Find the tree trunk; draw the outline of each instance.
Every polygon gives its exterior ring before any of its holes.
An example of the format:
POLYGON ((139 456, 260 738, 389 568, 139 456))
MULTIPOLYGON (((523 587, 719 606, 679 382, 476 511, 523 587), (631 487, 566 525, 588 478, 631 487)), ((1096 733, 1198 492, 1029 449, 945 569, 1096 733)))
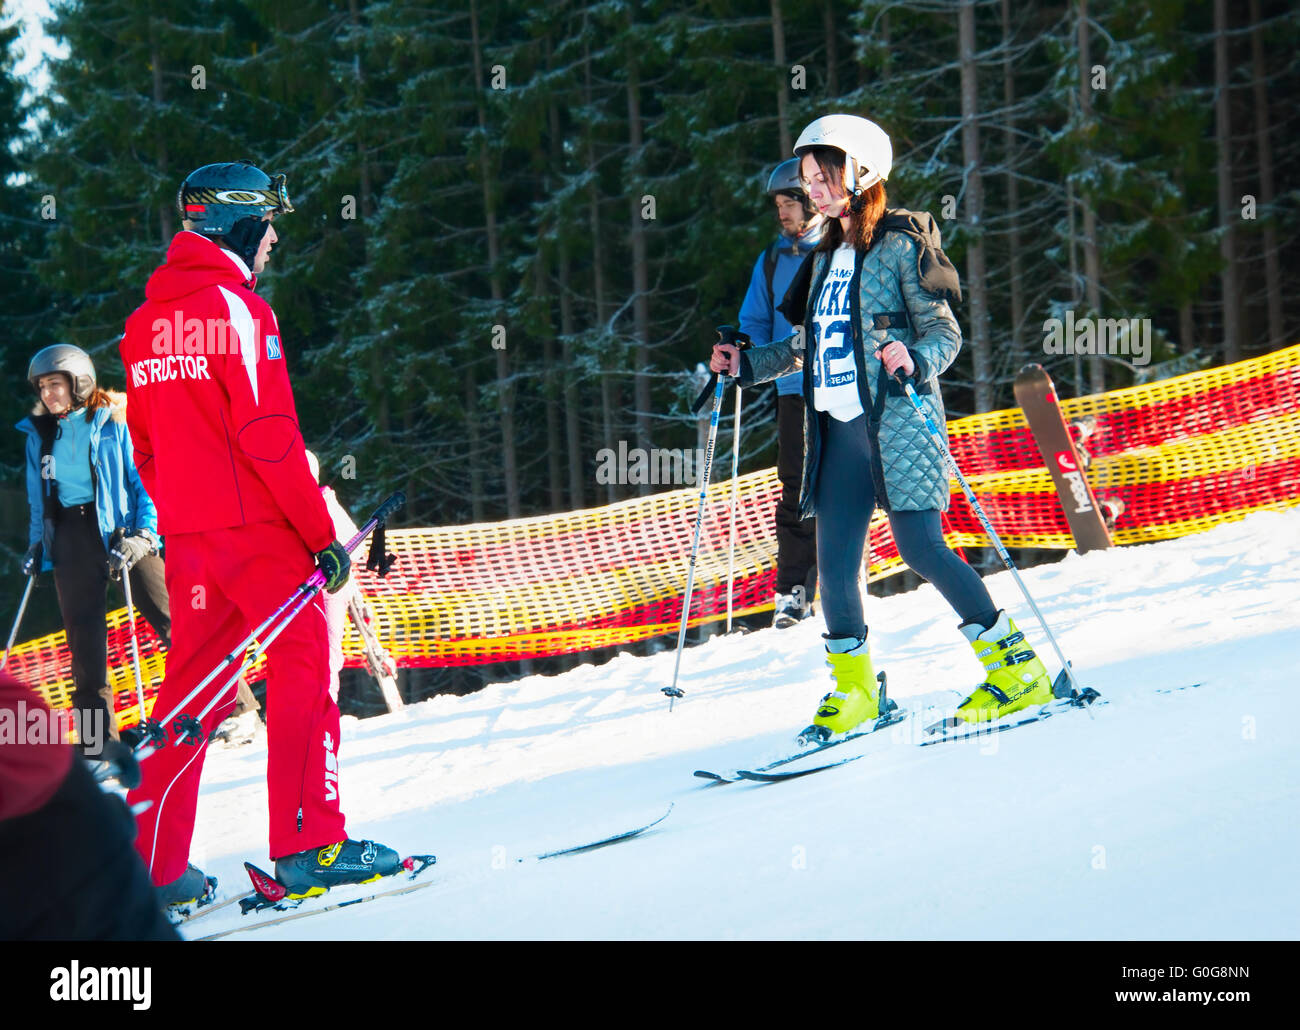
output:
MULTIPOLYGON (((511 377, 507 335, 502 346, 496 348, 496 375, 502 447, 502 469, 508 518, 518 518, 521 510, 515 444, 513 413, 514 389, 511 377)), ((493 317, 502 320, 498 324, 504 325, 504 296, 499 272, 500 246, 486 143, 480 142, 479 163, 482 186, 488 253, 490 291, 493 303, 493 317)), ((483 75, 477 13, 477 0, 471 0, 471 23, 474 73, 477 90, 476 109, 480 132, 486 136, 487 122, 483 99, 485 84, 483 75)), ((497 339, 494 327, 490 333, 494 346, 497 339)))
MULTIPOLYGON (((1269 133, 1270 121, 1266 88, 1267 64, 1264 54, 1259 0, 1250 0, 1252 68, 1256 136, 1259 159, 1260 192, 1257 206, 1267 211, 1274 201, 1274 181, 1273 158, 1269 133)), ((1262 229, 1262 237, 1268 317, 1268 350, 1284 344, 1284 327, 1282 311, 1282 291, 1275 224, 1271 215, 1265 214, 1262 229)))
POLYGON ((793 143, 788 122, 788 106, 787 83, 790 71, 787 61, 784 26, 780 3, 780 0, 770 0, 774 59, 780 78, 777 95, 777 110, 778 130, 782 159, 792 154, 793 143))
POLYGON ((1010 0, 1001 0, 1002 40, 1004 49, 1003 72, 1004 102, 1008 110, 1004 136, 1005 159, 1008 169, 1006 179, 1008 219, 1009 282, 1010 292, 1010 341, 1017 361, 1021 360, 1020 332, 1024 316, 1024 296, 1022 280, 1022 265, 1018 229, 1018 215, 1019 199, 1018 182, 1014 169, 1014 155, 1016 148, 1013 116, 1011 112, 1015 99, 1014 75, 1009 51, 1012 41, 1010 10, 1010 0))
POLYGON ((1180 348, 1180 353, 1190 353, 1195 347, 1194 315, 1191 301, 1185 301, 1179 306, 1180 348))
MULTIPOLYGON (((1094 318, 1100 317, 1100 265, 1095 208, 1086 194, 1081 194, 1080 199, 1082 211, 1085 280, 1084 284, 1089 315, 1094 318)), ((1087 0, 1079 0, 1077 26, 1080 123, 1085 130, 1092 118, 1090 38, 1087 0)), ((1100 353, 1094 353, 1089 360, 1091 394, 1105 392, 1105 359, 1100 353)), ((1097 344, 1099 352, 1103 341, 1098 338, 1097 344)))
MULTIPOLYGON (((562 387, 569 488, 568 504, 571 509, 584 508, 583 472, 585 465, 581 452, 581 435, 578 406, 579 402, 571 342, 576 330, 576 325, 570 283, 570 262, 567 240, 562 231, 557 234, 562 387)), ((559 109, 552 103, 549 109, 549 120, 551 131, 552 163, 558 174, 563 172, 559 109)))
MULTIPOLYGON (((150 18, 149 29, 151 44, 150 59, 151 63, 153 102, 160 113, 164 102, 161 58, 156 41, 156 31, 152 17, 150 18)), ((173 217, 174 203, 170 196, 159 206, 159 226, 162 246, 166 249, 176 232, 176 225, 173 217)), ((162 181, 167 181, 169 168, 166 134, 160 132, 157 137, 156 157, 159 176, 162 181)))
POLYGON ((466 424, 469 442, 469 452, 468 459, 470 478, 470 493, 472 522, 479 523, 486 521, 484 490, 484 478, 481 460, 481 439, 478 416, 478 389, 476 379, 476 371, 472 363, 466 365, 465 392, 465 404, 466 424))
MULTIPOLYGON (((1073 183, 1067 179, 1066 189, 1068 270, 1069 274, 1071 308, 1077 311, 1081 303, 1082 297, 1078 267, 1075 203, 1073 183)), ((1075 397, 1084 396, 1086 392, 1083 376, 1081 356, 1076 352, 1073 356, 1073 372, 1075 397)))
MULTIPOLYGON (((589 205, 593 263, 592 269, 597 333, 598 361, 600 375, 602 447, 616 453, 617 449, 614 428, 614 412, 617 401, 617 390, 608 366, 608 353, 609 327, 604 275, 605 266, 599 210, 599 180, 592 129, 588 126, 586 139, 588 170, 590 178, 589 205)), ((585 76, 584 101, 589 109, 593 102, 590 54, 586 47, 584 53, 584 68, 585 76)), ((617 483, 612 480, 606 486, 606 502, 613 503, 617 498, 617 483)))
POLYGON ((1221 281, 1224 340, 1223 350, 1225 362, 1234 362, 1240 359, 1239 301, 1236 263, 1234 225, 1239 209, 1234 206, 1230 149, 1231 143, 1229 77, 1226 0, 1214 0, 1215 58, 1215 83, 1216 87, 1215 118, 1216 128, 1219 224, 1220 229, 1221 281))
MULTIPOLYGON (((838 86, 838 33, 836 24, 833 0, 827 0, 823 9, 824 28, 827 57, 827 97, 833 99, 839 95, 838 86)), ((783 151, 782 158, 787 155, 783 151)))
MULTIPOLYGON (((565 506, 561 459, 563 455, 560 425, 558 376, 563 372, 556 359, 556 344, 549 314, 542 327, 544 372, 543 381, 547 447, 546 453, 551 512, 563 511, 565 506)), ((540 301, 549 297, 549 286, 544 248, 539 248, 536 270, 537 296, 540 301)))
POLYGON ((971 315, 971 344, 974 372, 974 400, 976 413, 992 410, 994 395, 987 306, 985 253, 982 227, 983 191, 977 122, 978 108, 977 76, 975 58, 974 0, 963 0, 959 13, 959 46, 961 73, 962 138, 964 168, 966 179, 967 211, 966 223, 970 236, 967 252, 967 282, 971 315))
MULTIPOLYGON (((634 394, 637 446, 648 453, 652 446, 650 419, 651 405, 649 368, 650 364, 649 329, 649 282, 645 220, 642 216, 642 191, 636 187, 629 189, 630 219, 630 238, 632 255, 634 352, 634 394)), ((635 59, 630 59, 628 69, 627 104, 629 127, 629 165, 633 170, 634 180, 639 182, 643 147, 643 131, 640 106, 639 72, 635 59)), ((650 493, 650 483, 641 483, 637 492, 643 495, 650 493)))
MULTIPOLYGON (((368 157, 368 152, 362 139, 358 138, 356 144, 358 158, 360 183, 359 214, 363 222, 371 212, 371 176, 368 157)), ((360 112, 364 107, 365 80, 360 58, 360 48, 354 56, 354 76, 357 84, 356 107, 360 112)), ((360 22, 357 0, 349 0, 350 20, 355 32, 360 32, 360 22)), ((363 247, 366 239, 364 230, 359 236, 363 247)), ((364 261, 357 266, 364 267, 364 261)))

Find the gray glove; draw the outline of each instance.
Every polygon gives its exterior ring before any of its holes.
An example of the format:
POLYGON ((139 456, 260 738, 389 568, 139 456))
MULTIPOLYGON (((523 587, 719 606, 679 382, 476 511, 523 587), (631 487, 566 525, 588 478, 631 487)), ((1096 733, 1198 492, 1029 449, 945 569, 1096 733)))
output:
POLYGON ((122 529, 117 529, 110 540, 110 547, 108 561, 108 570, 111 578, 118 579, 123 571, 128 571, 142 559, 159 551, 156 540, 148 530, 137 530, 127 536, 122 529))
POLYGON ((21 570, 24 575, 34 576, 39 573, 41 567, 43 555, 43 544, 40 540, 29 547, 22 561, 21 570))

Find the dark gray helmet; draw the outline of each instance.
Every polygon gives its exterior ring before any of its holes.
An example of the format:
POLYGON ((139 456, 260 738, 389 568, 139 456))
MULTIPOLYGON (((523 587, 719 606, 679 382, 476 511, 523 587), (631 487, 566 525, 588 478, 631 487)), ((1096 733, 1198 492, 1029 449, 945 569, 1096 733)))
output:
POLYGON ((28 380, 39 395, 38 381, 41 377, 52 373, 61 372, 69 376, 74 403, 72 407, 79 407, 88 401, 96 388, 97 382, 93 363, 87 353, 74 345, 61 343, 48 346, 37 353, 29 363, 28 380))
POLYGON ((800 158, 790 158, 778 164, 769 177, 766 191, 768 195, 775 195, 782 192, 795 192, 803 196, 806 192, 800 176, 800 158))
POLYGON ((178 190, 177 204, 182 217, 194 224, 194 231, 209 237, 227 237, 238 222, 248 217, 259 222, 268 212, 281 213, 294 211, 287 193, 285 174, 270 176, 245 159, 237 162, 217 163, 202 166, 189 174, 178 190))

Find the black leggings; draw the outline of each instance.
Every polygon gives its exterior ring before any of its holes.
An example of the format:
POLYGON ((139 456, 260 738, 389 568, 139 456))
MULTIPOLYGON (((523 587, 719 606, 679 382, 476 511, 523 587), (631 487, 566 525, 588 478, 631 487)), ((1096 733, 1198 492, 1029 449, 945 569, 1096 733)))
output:
MULTIPOLYGON (((868 527, 876 502, 870 467, 871 447, 864 414, 847 423, 831 418, 824 419, 820 467, 816 489, 817 535, 820 600, 829 637, 861 637, 866 631, 859 580, 868 527)), ((890 511, 889 520, 900 555, 908 567, 935 586, 963 621, 991 625, 998 612, 978 573, 948 548, 942 536, 939 510, 890 511)))
MULTIPOLYGON (((117 738, 111 690, 107 682, 107 648, 106 629, 108 576, 107 557, 93 504, 56 509, 52 552, 53 576, 70 652, 73 683, 72 706, 92 720, 99 711, 111 736, 117 738)), ((162 559, 154 555, 140 560, 129 573, 134 604, 165 644, 169 647, 171 622, 162 559)))

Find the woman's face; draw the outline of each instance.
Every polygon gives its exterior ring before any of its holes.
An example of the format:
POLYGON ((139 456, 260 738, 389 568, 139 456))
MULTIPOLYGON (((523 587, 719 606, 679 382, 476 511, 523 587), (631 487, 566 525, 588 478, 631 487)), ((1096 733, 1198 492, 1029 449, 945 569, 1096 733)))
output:
POLYGON ((38 378, 38 386, 41 400, 50 414, 61 415, 70 409, 72 399, 67 376, 62 373, 52 373, 38 378))
POLYGON ((847 199, 847 195, 840 182, 829 182, 812 153, 807 153, 802 157, 800 169, 810 201, 816 210, 828 217, 838 217, 847 199))

